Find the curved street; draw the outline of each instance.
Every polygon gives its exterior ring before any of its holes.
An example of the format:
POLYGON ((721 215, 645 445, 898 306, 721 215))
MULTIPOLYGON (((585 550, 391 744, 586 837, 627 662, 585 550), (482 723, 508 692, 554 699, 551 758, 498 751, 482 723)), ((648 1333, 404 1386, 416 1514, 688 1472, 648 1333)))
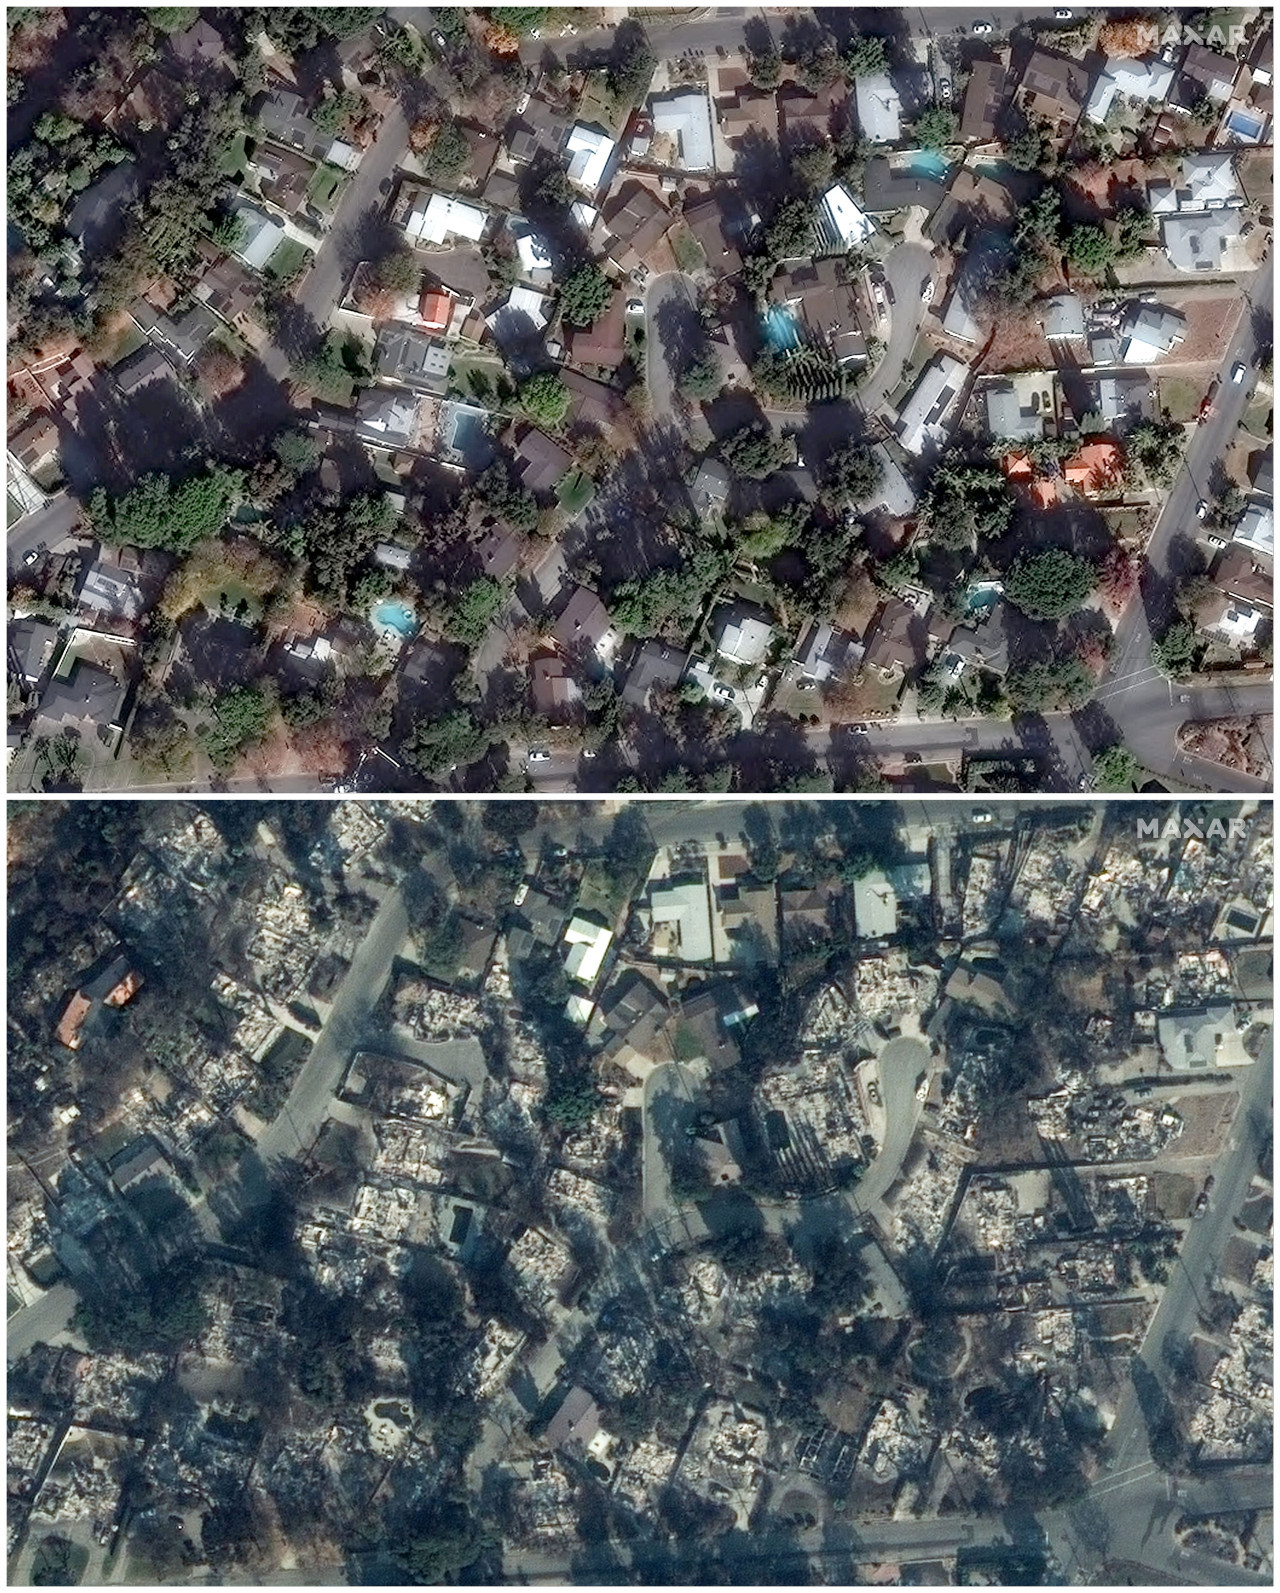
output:
POLYGON ((890 332, 884 357, 872 376, 855 394, 855 400, 866 414, 874 412, 901 381, 904 369, 915 345, 927 308, 922 298, 922 284, 932 278, 933 262, 930 250, 917 243, 900 243, 886 257, 883 267, 889 298, 890 332))

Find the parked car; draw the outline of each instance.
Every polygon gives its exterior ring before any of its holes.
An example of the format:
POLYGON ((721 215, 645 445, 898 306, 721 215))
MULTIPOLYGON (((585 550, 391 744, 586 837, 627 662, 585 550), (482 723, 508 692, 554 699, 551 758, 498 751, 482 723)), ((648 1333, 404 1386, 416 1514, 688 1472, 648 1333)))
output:
POLYGON ((993 30, 993 26, 989 22, 983 21, 975 21, 972 26, 972 32, 976 35, 980 36, 990 34, 993 30))
POLYGON ((929 304, 933 297, 935 284, 932 279, 928 279, 923 283, 921 299, 924 304, 929 304))
POLYGON ((1207 1210, 1208 1206, 1208 1194, 1202 1193, 1197 1199, 1191 1213, 1193 1219, 1201 1219, 1207 1210))
POLYGON ((433 29, 429 35, 431 42, 436 49, 443 53, 448 51, 448 41, 442 32, 438 29, 433 29))
POLYGON ((1231 377, 1233 384, 1239 384, 1243 382, 1247 371, 1246 365, 1242 362, 1237 362, 1232 369, 1231 377))
POLYGON ((944 106, 950 103, 952 94, 952 86, 949 78, 943 78, 939 85, 939 97, 941 102, 944 106))
POLYGON ((734 696, 733 689, 724 683, 717 681, 712 685, 712 695, 722 701, 732 701, 734 696))
POLYGON ((527 762, 531 764, 551 761, 551 756, 550 752, 544 749, 530 749, 527 756, 527 762))
POLYGON ((1206 519, 1209 513, 1210 506, 1206 500, 1201 499, 1197 502, 1196 509, 1197 518, 1202 521, 1206 519))

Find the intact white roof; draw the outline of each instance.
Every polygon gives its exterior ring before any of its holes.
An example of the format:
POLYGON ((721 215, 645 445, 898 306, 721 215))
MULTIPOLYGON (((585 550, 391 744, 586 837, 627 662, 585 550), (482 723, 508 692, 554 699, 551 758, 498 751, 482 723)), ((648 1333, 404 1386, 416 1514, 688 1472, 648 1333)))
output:
POLYGON ((545 327, 549 322, 548 296, 525 286, 518 285, 513 287, 508 298, 506 308, 514 312, 527 315, 539 329, 545 327))
POLYGON ((243 224, 246 230, 245 241, 236 252, 246 265, 256 269, 263 269, 287 234, 284 225, 252 206, 242 203, 236 207, 234 214, 243 224))
POLYGON ((855 881, 853 890, 855 926, 857 935, 868 938, 879 938, 895 934, 897 929, 897 896, 892 884, 883 872, 876 871, 855 881))
POLYGON ((1233 540, 1253 552, 1274 556, 1274 513, 1271 505, 1254 502, 1249 504, 1234 531, 1233 540))
POLYGON ((353 170, 360 164, 361 152, 354 147, 340 139, 335 139, 324 157, 327 162, 347 171, 353 170))
POLYGON ((699 879, 675 885, 668 883, 652 887, 650 895, 651 916, 654 925, 675 925, 679 930, 681 960, 692 962, 711 961, 713 954, 710 904, 705 880, 699 879))
POLYGON ((565 931, 563 939, 569 949, 565 962, 566 972, 572 977, 587 985, 593 984, 599 973, 613 937, 612 930, 575 916, 565 931))
POLYGON ((567 172, 570 180, 593 193, 599 186, 615 144, 604 132, 581 124, 575 124, 570 134, 566 147, 572 158, 567 172))
POLYGON ((724 621, 717 642, 717 651, 719 655, 739 664, 751 665, 762 661, 768 649, 773 632, 769 624, 753 617, 735 618, 724 621))
POLYGON ((962 389, 966 368, 962 362, 948 354, 939 354, 923 373, 910 397, 900 413, 898 424, 900 441, 908 453, 920 454, 928 442, 940 442, 945 435, 944 419, 962 389))
POLYGON ((573 994, 568 999, 564 1008, 566 1017, 577 1026, 585 1028, 589 1024, 594 1008, 594 1003, 591 998, 577 994, 573 994))
POLYGON ((1156 215, 1176 213, 1179 207, 1178 195, 1174 187, 1167 183, 1153 183, 1148 186, 1148 205, 1151 213, 1156 215))
POLYGON ((823 195, 823 203, 831 222, 846 249, 853 248, 865 243, 875 232, 875 226, 842 186, 835 185, 823 195))
POLYGON ((1117 93, 1136 99, 1151 102, 1163 100, 1172 86, 1174 75, 1172 66, 1155 56, 1145 61, 1130 59, 1117 59, 1110 61, 1097 80, 1085 108, 1086 117, 1098 123, 1103 123, 1117 93))
POLYGON ((415 206, 405 227, 406 235, 411 242, 442 243, 451 236, 477 241, 482 237, 487 221, 486 212, 455 198, 434 192, 425 206, 415 206))
POLYGON ((533 233, 526 233, 516 238, 517 254, 523 271, 529 275, 537 271, 549 271, 552 267, 552 259, 545 241, 533 233))
POLYGON ((706 93, 684 91, 652 99, 650 105, 655 132, 675 137, 678 141, 680 166, 685 170, 698 171, 714 169, 711 106, 706 93))
POLYGON ((1121 358, 1123 364, 1144 365, 1167 354, 1185 335, 1185 317, 1167 307, 1143 305, 1136 313, 1129 316, 1123 329, 1126 339, 1121 358))
POLYGON ((887 73, 871 76, 857 78, 855 85, 855 94, 858 122, 865 137, 872 142, 890 144, 897 143, 901 136, 901 100, 887 73))
POLYGON ((1184 175, 1189 201, 1184 200, 1182 208, 1218 206, 1241 200, 1243 196, 1236 178, 1233 159, 1229 153, 1199 155, 1186 158, 1184 164, 1184 175))
POLYGON ((582 201, 576 201, 571 207, 571 214, 586 233, 590 233, 599 214, 598 209, 582 201))

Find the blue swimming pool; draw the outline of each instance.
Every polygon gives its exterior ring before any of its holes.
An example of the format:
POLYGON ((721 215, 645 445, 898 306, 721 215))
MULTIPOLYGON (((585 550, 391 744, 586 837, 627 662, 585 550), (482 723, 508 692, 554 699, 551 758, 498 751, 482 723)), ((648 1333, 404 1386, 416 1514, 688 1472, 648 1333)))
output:
POLYGON ((912 152, 906 157, 905 168, 914 176, 934 179, 941 182, 946 182, 950 169, 950 164, 939 151, 926 149, 912 152))
POLYGON ((395 601, 385 601, 376 605, 372 612, 373 623, 381 630, 392 630, 404 641, 410 638, 417 632, 417 623, 412 609, 406 603, 395 601))
POLYGON ((798 323, 792 311, 785 306, 774 304, 764 312, 762 319, 765 339, 772 350, 790 350, 799 346, 801 339, 798 323))
POLYGON ((1265 123, 1264 119, 1241 110, 1230 112, 1226 120, 1226 129, 1245 142, 1256 142, 1261 136, 1265 123))

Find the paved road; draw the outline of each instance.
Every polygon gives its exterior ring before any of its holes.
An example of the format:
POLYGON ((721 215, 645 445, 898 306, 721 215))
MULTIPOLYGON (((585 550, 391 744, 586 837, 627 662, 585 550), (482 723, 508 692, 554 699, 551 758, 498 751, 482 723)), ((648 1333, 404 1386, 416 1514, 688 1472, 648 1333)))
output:
MULTIPOLYGON (((860 1211, 878 1205, 897 1177, 924 1107, 915 1094, 918 1077, 930 1069, 930 1053, 926 1043, 903 1035, 892 1040, 879 1053, 878 1064, 880 1087, 886 1122, 885 1138, 879 1153, 867 1174, 853 1189, 853 1203, 860 1211)), ((879 1215, 882 1226, 888 1227, 888 1215, 882 1211, 879 1215)))
POLYGON ((1194 538, 1199 526, 1195 511, 1197 501, 1208 494, 1211 467, 1225 458, 1253 393, 1259 347, 1271 334, 1258 335, 1254 321, 1269 323, 1273 298, 1272 264, 1268 262, 1242 287, 1254 313, 1245 313, 1219 365, 1217 398, 1212 416, 1192 432, 1183 464, 1147 546, 1148 573, 1144 580, 1143 600, 1132 603, 1118 625, 1112 659, 1104 683, 1136 681, 1150 666, 1152 627, 1162 630, 1172 610, 1172 591, 1178 573, 1174 567, 1181 538, 1194 538), (1230 379, 1231 368, 1240 360, 1248 367, 1245 381, 1237 386, 1230 379))
POLYGON ((668 343, 662 334, 662 327, 677 319, 687 324, 690 335, 696 334, 698 326, 697 299, 696 289, 688 277, 677 271, 653 276, 645 285, 646 377, 652 412, 659 416, 671 415, 677 406, 676 384, 681 371, 668 357, 668 343))
MULTIPOLYGON (((1206 1217, 1190 1223, 1178 1259, 1140 1351, 1142 1361, 1158 1376, 1163 1374, 1162 1348, 1170 1334, 1189 1336, 1232 1233, 1232 1219, 1238 1211, 1255 1170, 1261 1134, 1271 1118, 1272 1089, 1271 1046, 1241 1077, 1241 1100, 1230 1141, 1211 1166, 1216 1185, 1206 1217)), ((1108 1439, 1112 1470, 1118 1473, 1149 1458, 1146 1428, 1134 1388, 1130 1384, 1118 1406, 1108 1439)))
POLYGON ((352 961, 327 1020, 291 1090, 285 1107, 256 1143, 259 1157, 265 1165, 275 1158, 292 1156, 311 1144, 322 1125, 353 1050, 358 1046, 389 977, 392 964, 409 926, 400 890, 391 890, 384 899, 352 961))
POLYGON ((1128 747, 1151 772, 1195 789, 1249 793, 1268 791, 1271 785, 1180 752, 1176 740, 1177 731, 1184 723, 1225 717, 1270 714, 1273 709, 1273 687, 1269 680, 1233 686, 1176 685, 1149 666, 1130 680, 1107 680, 1098 698, 1121 730, 1128 747))
POLYGON ((901 380, 905 366, 915 345, 927 308, 921 296, 923 283, 933 277, 932 251, 917 243, 901 243, 884 260, 884 273, 890 296, 890 333, 884 358, 871 379, 855 393, 856 401, 865 413, 873 413, 901 380))
POLYGON ((698 1091, 697 1081, 689 1069, 679 1063, 672 1062, 655 1067, 645 1079, 642 1095, 642 1202, 645 1221, 650 1222, 671 1214, 670 1171, 661 1142, 683 1136, 686 1124, 691 1122, 698 1091))
POLYGON ((32 550, 51 550, 78 525, 83 510, 80 502, 65 490, 49 500, 43 507, 13 523, 8 529, 8 565, 11 576, 21 571, 25 555, 32 550))
POLYGON ((7 1355, 9 1364, 20 1358, 36 1343, 50 1343, 67 1328, 78 1301, 78 1295, 74 1288, 65 1282, 54 1285, 35 1301, 12 1314, 7 1321, 7 1355))

